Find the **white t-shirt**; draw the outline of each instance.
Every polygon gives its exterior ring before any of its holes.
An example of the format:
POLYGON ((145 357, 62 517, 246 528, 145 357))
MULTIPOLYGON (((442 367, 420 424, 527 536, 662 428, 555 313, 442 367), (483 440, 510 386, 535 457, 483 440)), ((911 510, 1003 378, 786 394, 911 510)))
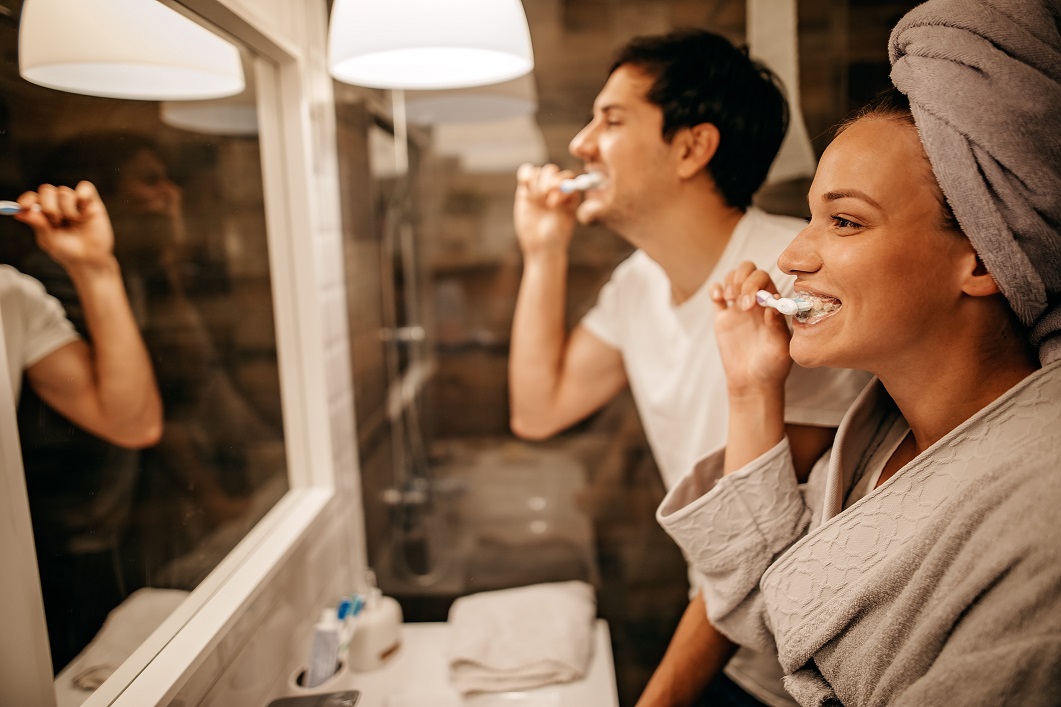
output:
MULTIPOLYGON (((620 351, 631 390, 666 489, 670 489, 702 457, 724 445, 727 431, 728 404, 725 377, 717 346, 713 327, 714 307, 709 295, 710 286, 746 259, 770 273, 782 294, 791 294, 794 278, 785 275, 777 268, 775 260, 805 223, 801 219, 772 215, 752 207, 738 223, 716 267, 699 290, 677 307, 671 303, 671 285, 663 269, 639 249, 618 266, 598 296, 598 301, 580 322, 595 336, 620 351)), ((794 366, 786 385, 786 422, 835 427, 870 377, 867 373, 835 369, 807 369, 794 366)))
MULTIPOLYGON (((751 207, 737 225, 716 266, 701 288, 678 307, 672 304, 670 282, 662 268, 640 249, 617 267, 581 324, 605 343, 619 350, 640 418, 666 488, 670 489, 704 456, 726 444, 728 405, 725 376, 718 350, 713 326, 714 307, 709 294, 710 286, 747 259, 769 273, 782 294, 791 294, 794 279, 777 269, 776 259, 806 222, 796 218, 772 215, 751 207)), ((794 366, 786 384, 786 422, 835 427, 871 377, 866 372, 794 366)), ((759 655, 742 648, 726 668, 727 675, 759 700, 777 706, 796 704, 781 687, 781 669, 774 656, 759 655)), ((698 580, 690 570, 691 594, 695 595, 698 580)))
POLYGON ((0 315, 10 383, 14 398, 17 404, 24 370, 67 343, 77 340, 79 336, 65 315, 62 305, 55 298, 48 294, 41 283, 9 266, 0 264, 0 315))

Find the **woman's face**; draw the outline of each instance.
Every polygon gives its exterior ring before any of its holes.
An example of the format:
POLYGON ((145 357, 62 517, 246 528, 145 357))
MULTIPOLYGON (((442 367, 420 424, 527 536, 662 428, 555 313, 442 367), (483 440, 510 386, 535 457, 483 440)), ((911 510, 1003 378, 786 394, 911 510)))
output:
POLYGON ((974 252, 962 234, 944 229, 940 192, 914 126, 894 120, 867 117, 852 124, 836 138, 823 154, 809 193, 811 220, 778 259, 780 268, 796 276, 795 291, 826 305, 823 311, 793 320, 792 357, 801 365, 855 368, 876 373, 932 360, 933 347, 945 346, 943 335, 954 323, 948 320, 962 295, 960 280, 974 252))

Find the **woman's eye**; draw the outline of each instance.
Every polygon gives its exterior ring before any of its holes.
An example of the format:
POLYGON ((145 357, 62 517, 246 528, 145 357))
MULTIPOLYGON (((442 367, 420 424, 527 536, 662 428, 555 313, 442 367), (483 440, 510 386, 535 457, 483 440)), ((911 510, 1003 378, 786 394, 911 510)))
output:
POLYGON ((840 229, 846 229, 861 228, 861 225, 845 218, 841 216, 831 216, 834 226, 840 229))

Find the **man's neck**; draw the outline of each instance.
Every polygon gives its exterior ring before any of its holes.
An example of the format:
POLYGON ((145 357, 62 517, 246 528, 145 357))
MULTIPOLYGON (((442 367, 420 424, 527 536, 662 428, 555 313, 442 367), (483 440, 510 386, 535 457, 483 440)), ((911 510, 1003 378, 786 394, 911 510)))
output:
POLYGON ((687 300, 701 288, 717 264, 744 212, 728 205, 712 194, 712 198, 676 200, 659 209, 648 219, 632 228, 624 229, 624 237, 634 245, 640 248, 664 270, 671 284, 672 301, 676 306, 687 300))

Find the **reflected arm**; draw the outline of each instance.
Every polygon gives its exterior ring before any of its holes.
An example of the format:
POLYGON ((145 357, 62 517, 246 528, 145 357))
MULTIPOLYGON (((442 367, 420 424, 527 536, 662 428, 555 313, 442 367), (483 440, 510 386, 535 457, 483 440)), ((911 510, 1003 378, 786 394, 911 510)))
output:
POLYGON ((113 235, 107 213, 92 184, 81 182, 75 190, 42 186, 39 193, 26 193, 18 200, 24 207, 18 218, 33 227, 39 246, 66 269, 79 295, 92 345, 83 341, 71 342, 39 360, 26 371, 29 382, 45 402, 84 429, 118 445, 128 447, 145 447, 157 442, 162 432, 162 406, 149 356, 137 326, 123 284, 119 266, 113 254, 113 235), (40 212, 29 208, 39 203, 40 212))

